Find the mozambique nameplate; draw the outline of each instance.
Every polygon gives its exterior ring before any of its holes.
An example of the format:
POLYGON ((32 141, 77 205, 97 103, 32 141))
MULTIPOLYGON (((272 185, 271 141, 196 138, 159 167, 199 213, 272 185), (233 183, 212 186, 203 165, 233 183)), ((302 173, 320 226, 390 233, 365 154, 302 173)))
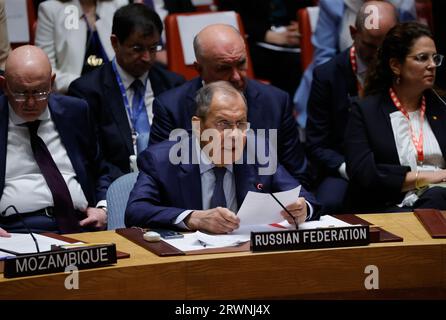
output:
POLYGON ((4 269, 4 278, 12 278, 35 275, 64 272, 67 266, 74 266, 80 270, 99 267, 117 263, 116 250, 116 244, 99 245, 51 251, 23 255, 19 255, 13 258, 5 260, 4 269))
POLYGON ((370 235, 369 226, 352 226, 350 227, 343 227, 327 228, 300 230, 288 230, 261 232, 251 232, 251 251, 255 252, 270 251, 295 250, 312 249, 340 247, 361 246, 370 244, 370 235))

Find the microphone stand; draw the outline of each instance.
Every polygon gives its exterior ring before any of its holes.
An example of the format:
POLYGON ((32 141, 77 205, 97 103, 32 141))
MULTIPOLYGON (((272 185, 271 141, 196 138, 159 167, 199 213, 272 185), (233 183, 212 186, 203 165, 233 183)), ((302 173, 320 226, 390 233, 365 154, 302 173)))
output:
POLYGON ((29 227, 25 222, 22 216, 18 211, 14 205, 10 205, 2 212, 3 216, 7 211, 8 209, 12 208, 18 216, 22 223, 24 225, 28 232, 31 236, 35 244, 36 249, 39 254, 40 252, 40 251, 38 243, 34 235, 31 231, 29 227))
MULTIPOLYGON (((296 230, 298 230, 298 226, 297 222, 295 218, 286 208, 274 195, 272 192, 268 192, 266 193, 270 194, 273 198, 283 209, 292 219, 295 225, 296 230)), ((265 193, 264 189, 262 184, 258 183, 259 184, 254 184, 256 189, 265 193)))

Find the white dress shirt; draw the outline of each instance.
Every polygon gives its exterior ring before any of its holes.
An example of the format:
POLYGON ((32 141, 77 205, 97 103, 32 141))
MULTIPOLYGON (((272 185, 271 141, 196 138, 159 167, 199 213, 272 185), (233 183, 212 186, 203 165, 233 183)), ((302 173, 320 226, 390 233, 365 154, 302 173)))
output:
MULTIPOLYGON (((54 206, 52 195, 50 190, 46 182, 34 157, 31 147, 29 131, 27 127, 23 125, 26 122, 18 116, 9 105, 9 117, 6 162, 5 183, 3 194, 0 200, 0 212, 2 212, 10 205, 14 205, 18 211, 23 213, 35 211, 44 208, 54 206)), ((54 123, 51 119, 49 110, 47 107, 44 112, 38 117, 41 122, 37 132, 39 136, 45 143, 51 155, 63 177, 69 189, 73 202, 74 208, 78 210, 83 210, 87 208, 88 204, 84 193, 79 182, 75 179, 76 174, 54 123)), ((7 211, 6 216, 14 214, 13 212, 7 211)))
MULTIPOLYGON (((198 142, 196 145, 196 152, 200 154, 200 160, 199 164, 200 172, 202 195, 202 206, 203 210, 211 209, 210 205, 216 180, 215 174, 212 170, 215 166, 207 156, 201 149, 198 142)), ((237 214, 239 207, 237 203, 236 192, 235 178, 233 170, 233 164, 229 164, 224 166, 227 169, 223 180, 223 187, 228 209, 237 214)), ((174 223, 178 227, 185 229, 187 229, 187 227, 183 221, 188 215, 195 210, 184 210, 177 218, 174 223)), ((313 214, 313 207, 307 200, 306 202, 308 206, 307 219, 305 220, 310 220, 313 214)))
MULTIPOLYGON (((211 209, 210 205, 216 180, 213 170, 214 165, 199 147, 199 143, 196 143, 197 148, 196 152, 200 154, 200 161, 199 163, 202 193, 201 192, 202 200, 202 206, 203 210, 211 209)), ((223 187, 228 209, 235 213, 238 211, 238 208, 236 196, 236 192, 235 179, 233 171, 233 163, 228 165, 225 165, 226 171, 223 181, 223 187)), ((179 227, 186 228, 186 227, 183 221, 193 210, 186 210, 177 217, 174 223, 179 227)))
MULTIPOLYGON (((402 113, 400 111, 396 111, 390 114, 390 118, 395 141, 400 163, 403 166, 409 166, 412 171, 437 171, 445 168, 445 162, 440 147, 427 119, 425 118, 423 126, 423 144, 424 160, 422 164, 417 162, 417 152, 412 140, 409 127, 409 123, 402 113)), ((410 121, 416 137, 419 138, 420 126, 420 110, 413 112, 409 112, 410 121)), ((400 206, 412 206, 418 198, 414 191, 408 191, 400 206)))

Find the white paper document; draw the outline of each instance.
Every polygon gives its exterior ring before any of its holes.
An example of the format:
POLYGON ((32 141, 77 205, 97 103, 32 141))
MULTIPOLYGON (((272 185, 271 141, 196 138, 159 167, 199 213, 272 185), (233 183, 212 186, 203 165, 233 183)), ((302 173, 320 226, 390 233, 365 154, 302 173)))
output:
MULTIPOLYGON (((290 225, 286 220, 282 220, 275 226, 265 224, 261 225, 250 225, 240 226, 240 228, 229 234, 215 235, 211 235, 198 231, 191 233, 185 234, 183 238, 163 240, 182 251, 191 251, 209 248, 218 248, 234 246, 238 245, 250 240, 251 232, 276 231, 291 229, 291 230, 295 229, 294 225, 290 225)), ((317 221, 313 221, 305 222, 299 225, 299 230, 326 228, 335 227, 347 227, 354 226, 328 215, 324 215, 317 221)))
POLYGON ((0 261, 5 259, 9 257, 15 257, 15 255, 0 251, 0 261))
POLYGON ((211 235, 196 231, 195 233, 185 234, 184 238, 172 239, 162 239, 166 242, 182 251, 191 251, 204 249, 211 248, 219 248, 235 246, 239 245, 250 240, 250 234, 240 235, 229 234, 217 235, 211 235))
MULTIPOLYGON (((21 253, 35 253, 37 252, 35 244, 30 234, 25 234, 11 233, 11 237, 8 238, 4 237, 0 237, 0 253, 2 249, 14 252, 21 253)), ((51 245, 62 245, 69 243, 55 239, 38 234, 34 234, 39 246, 40 251, 42 252, 51 250, 51 245)))
POLYGON ((327 215, 323 215, 325 216, 321 216, 319 220, 315 221, 311 221, 305 222, 299 225, 299 230, 316 229, 323 228, 344 227, 348 227, 353 226, 353 225, 333 217, 334 216, 327 215))
MULTIPOLYGON (((280 212, 284 210, 269 193, 262 193, 249 191, 246 196, 237 214, 240 219, 240 226, 255 225, 264 225, 282 222, 283 218, 280 212)), ((285 207, 298 200, 300 192, 301 186, 296 187, 296 188, 286 191, 273 193, 274 195, 285 207)))

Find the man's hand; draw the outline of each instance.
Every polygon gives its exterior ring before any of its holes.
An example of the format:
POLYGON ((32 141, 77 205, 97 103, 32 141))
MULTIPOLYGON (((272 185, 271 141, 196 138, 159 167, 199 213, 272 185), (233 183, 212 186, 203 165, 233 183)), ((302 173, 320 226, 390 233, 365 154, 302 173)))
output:
POLYGON ((301 36, 299 32, 299 28, 297 22, 292 22, 291 24, 285 27, 282 31, 278 31, 268 30, 265 35, 265 41, 274 44, 278 45, 295 47, 299 46, 300 42, 300 38, 301 36))
POLYGON ((1 228, 0 229, 0 237, 11 237, 11 235, 5 230, 1 228))
POLYGON ((87 216, 88 217, 80 221, 80 226, 83 227, 90 227, 99 230, 104 230, 107 224, 107 215, 104 209, 96 208, 88 207, 85 212, 87 216))
MULTIPOLYGON (((287 208, 287 209, 292 215, 295 219, 298 224, 304 223, 307 217, 307 204, 304 198, 303 197, 299 197, 297 201, 285 207, 287 208)), ((286 219, 290 224, 294 224, 294 223, 293 219, 289 216, 287 212, 283 210, 281 214, 285 220, 286 219)))
POLYGON ((201 230, 209 232, 218 234, 227 233, 239 228, 240 219, 233 212, 226 208, 218 207, 213 209, 205 210, 201 210, 193 211, 184 221, 188 228, 192 230, 201 230))

